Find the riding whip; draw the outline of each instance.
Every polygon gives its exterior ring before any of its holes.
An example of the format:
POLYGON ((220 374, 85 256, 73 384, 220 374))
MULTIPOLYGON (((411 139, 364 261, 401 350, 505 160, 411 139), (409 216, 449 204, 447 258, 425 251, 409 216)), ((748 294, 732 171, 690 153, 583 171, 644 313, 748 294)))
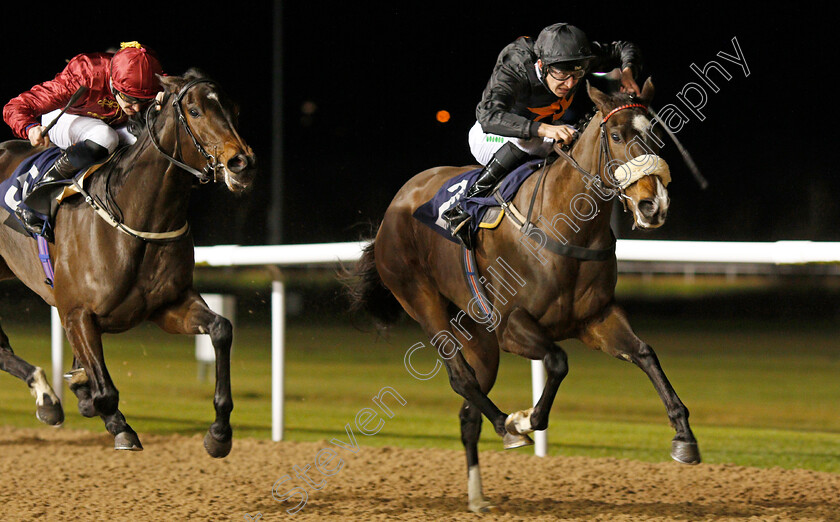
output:
POLYGON ((51 128, 55 125, 59 118, 73 105, 89 90, 87 86, 81 85, 71 97, 66 105, 56 117, 43 129, 42 135, 46 136, 51 128))
MULTIPOLYGON (((674 143, 681 154, 686 164, 700 186, 701 189, 705 190, 708 186, 708 182, 699 169, 689 153, 677 138, 675 134, 671 130, 668 125, 663 123, 662 127, 674 143)), ((662 121, 654 110, 648 106, 648 110, 657 120, 662 121)))

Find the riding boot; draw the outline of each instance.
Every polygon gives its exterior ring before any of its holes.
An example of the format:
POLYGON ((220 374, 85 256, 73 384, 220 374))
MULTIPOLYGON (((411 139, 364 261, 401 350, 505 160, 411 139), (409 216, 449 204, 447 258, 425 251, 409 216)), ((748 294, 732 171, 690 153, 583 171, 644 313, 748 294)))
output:
POLYGON ((20 206, 15 209, 15 214, 20 221, 24 229, 35 235, 41 235, 50 242, 55 242, 49 227, 45 227, 45 223, 40 216, 33 211, 22 206, 20 206))
POLYGON ((72 177, 78 171, 107 156, 109 150, 89 140, 68 147, 45 173, 25 198, 22 205, 16 208, 15 213, 26 230, 37 235, 42 235, 52 242, 51 232, 39 215, 50 215, 54 209, 51 203, 53 193, 63 185, 61 182, 72 177))
MULTIPOLYGON (((506 142, 494 155, 480 173, 476 181, 468 190, 462 200, 475 197, 485 197, 490 194, 495 186, 527 158, 528 154, 517 147, 511 142, 506 142)), ((471 216, 464 210, 459 202, 453 207, 444 212, 442 216, 448 223, 451 234, 462 242, 466 248, 472 249, 474 245, 469 223, 471 216)))

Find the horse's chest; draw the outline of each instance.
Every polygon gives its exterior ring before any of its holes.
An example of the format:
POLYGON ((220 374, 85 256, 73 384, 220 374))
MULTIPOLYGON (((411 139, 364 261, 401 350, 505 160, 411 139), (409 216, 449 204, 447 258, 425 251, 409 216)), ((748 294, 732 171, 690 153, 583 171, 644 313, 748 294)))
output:
POLYGON ((545 298, 543 311, 541 317, 541 324, 552 325, 552 329, 559 333, 565 334, 576 330, 582 322, 600 314, 614 300, 615 279, 614 270, 604 266, 599 262, 599 270, 591 270, 584 264, 579 265, 575 270, 564 270, 565 277, 557 277, 555 272, 554 286, 543 284, 542 287, 545 298))
POLYGON ((179 262, 165 252, 153 252, 131 258, 126 257, 122 263, 116 262, 100 272, 98 283, 88 285, 88 290, 95 294, 91 296, 96 303, 93 308, 103 324, 113 324, 115 328, 128 327, 143 320, 160 307, 177 299, 191 284, 192 278, 191 273, 192 263, 179 262))

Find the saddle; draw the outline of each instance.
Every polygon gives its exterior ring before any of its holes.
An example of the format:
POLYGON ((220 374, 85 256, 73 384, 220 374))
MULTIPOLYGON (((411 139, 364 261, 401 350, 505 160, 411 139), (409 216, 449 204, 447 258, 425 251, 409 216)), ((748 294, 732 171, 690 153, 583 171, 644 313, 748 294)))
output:
POLYGON ((534 159, 525 163, 507 175, 489 196, 463 199, 470 186, 475 182, 481 172, 480 168, 467 171, 446 181, 431 199, 416 209, 412 216, 448 240, 460 244, 458 240, 451 235, 446 221, 441 215, 460 201, 461 207, 473 217, 468 224, 472 228, 471 233, 476 233, 479 228, 492 229, 498 227, 507 212, 513 213, 521 222, 524 218, 511 202, 521 186, 533 173, 542 168, 546 160, 542 159, 534 159))
MULTIPOLYGON (((546 159, 535 159, 525 163, 506 176, 488 197, 461 199, 481 173, 481 168, 468 171, 445 182, 432 198, 420 206, 412 216, 448 240, 460 244, 450 233, 447 223, 442 217, 443 213, 460 201, 461 207, 470 214, 472 218, 467 225, 473 228, 470 233, 474 234, 480 229, 494 229, 498 227, 507 213, 516 222, 523 222, 527 220, 511 202, 523 183, 535 172, 544 166, 546 159)), ((460 258, 461 271, 466 284, 469 288, 476 306, 474 311, 479 317, 487 318, 493 315, 493 306, 484 289, 485 278, 478 273, 475 252, 462 246, 460 258)))
POLYGON ((45 222, 45 226, 53 230, 54 220, 59 204, 66 198, 79 192, 78 188, 85 179, 108 161, 110 157, 81 170, 71 179, 59 180, 40 187, 32 199, 28 197, 47 171, 59 157, 62 151, 57 147, 50 147, 45 150, 27 158, 17 167, 10 177, 0 183, 0 206, 10 214, 3 223, 21 234, 37 237, 23 228, 14 211, 19 207, 27 208, 40 216, 45 222))
MULTIPOLYGON (((432 199, 420 206, 413 214, 415 218, 448 240, 460 244, 450 233, 447 224, 441 215, 460 200, 461 207, 472 216, 469 225, 474 228, 469 233, 476 233, 479 228, 492 229, 498 227, 504 217, 508 217, 524 235, 530 236, 534 234, 548 252, 585 261, 604 261, 614 257, 616 241, 612 235, 612 245, 604 249, 593 249, 562 243, 536 226, 530 219, 536 193, 542 181, 542 174, 537 183, 527 215, 523 215, 514 205, 512 201, 518 190, 528 177, 547 166, 552 158, 531 160, 509 174, 500 183, 488 197, 460 199, 477 178, 481 169, 468 171, 445 182, 432 199)), ((460 264, 465 281, 477 305, 477 315, 490 318, 494 309, 483 288, 484 278, 478 273, 475 252, 461 245, 460 264)))

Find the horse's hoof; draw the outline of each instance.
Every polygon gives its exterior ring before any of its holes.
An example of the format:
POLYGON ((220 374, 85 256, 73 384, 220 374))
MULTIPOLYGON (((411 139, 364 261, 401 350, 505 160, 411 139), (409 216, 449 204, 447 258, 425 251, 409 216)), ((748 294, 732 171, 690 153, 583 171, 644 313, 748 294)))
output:
POLYGON ((525 434, 533 431, 531 424, 530 418, 534 408, 529 408, 528 410, 518 411, 509 415, 508 416, 505 422, 506 431, 511 434, 525 434))
POLYGON ((115 450, 134 451, 142 451, 143 448, 136 433, 125 431, 116 435, 114 448, 115 450))
POLYGON ((527 435, 522 434, 518 434, 506 433, 503 438, 503 444, 505 449, 512 449, 527 446, 533 445, 534 443, 532 439, 527 435))
POLYGON ((225 442, 217 441, 209 432, 205 435, 204 442, 204 446, 209 455, 214 458, 224 458, 230 453, 232 446, 232 438, 225 442))
POLYGON ((491 512, 495 510, 495 506, 489 501, 485 499, 475 502, 469 502, 469 511, 476 513, 486 513, 491 512))
POLYGON ((701 462, 701 458, 698 445, 696 442, 687 442, 676 440, 672 440, 672 449, 670 455, 676 461, 685 464, 695 465, 701 462))
POLYGON ((44 394, 42 398, 43 405, 37 406, 36 413, 36 418, 40 421, 51 426, 58 427, 62 425, 64 420, 64 413, 60 402, 53 402, 51 398, 48 395, 44 394))

